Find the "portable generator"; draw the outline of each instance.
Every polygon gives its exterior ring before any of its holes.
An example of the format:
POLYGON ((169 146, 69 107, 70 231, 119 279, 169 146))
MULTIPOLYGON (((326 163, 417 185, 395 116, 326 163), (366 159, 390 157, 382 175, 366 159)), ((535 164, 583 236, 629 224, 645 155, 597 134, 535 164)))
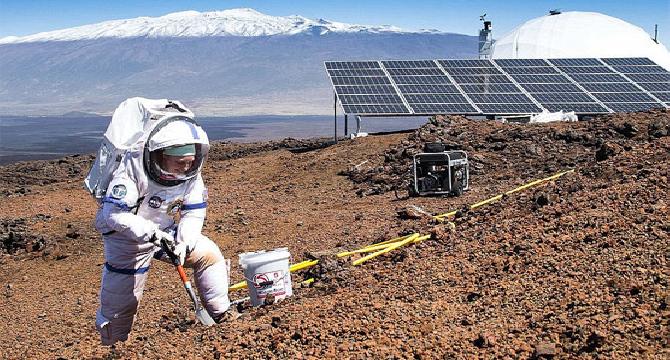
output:
POLYGON ((413 160, 413 170, 414 182, 410 189, 410 195, 416 196, 433 195, 445 195, 460 196, 463 192, 469 188, 469 165, 466 151, 456 150, 446 151, 446 146, 442 143, 427 143, 424 147, 424 152, 414 155, 413 160))

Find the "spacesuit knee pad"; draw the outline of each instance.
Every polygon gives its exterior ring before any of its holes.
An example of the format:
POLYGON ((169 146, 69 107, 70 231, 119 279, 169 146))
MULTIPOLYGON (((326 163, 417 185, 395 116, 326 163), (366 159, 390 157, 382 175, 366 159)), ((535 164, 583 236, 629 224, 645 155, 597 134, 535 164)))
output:
POLYGON ((224 258, 218 246, 213 241, 203 235, 196 243, 188 259, 192 266, 197 271, 202 271, 213 265, 224 261, 224 258))

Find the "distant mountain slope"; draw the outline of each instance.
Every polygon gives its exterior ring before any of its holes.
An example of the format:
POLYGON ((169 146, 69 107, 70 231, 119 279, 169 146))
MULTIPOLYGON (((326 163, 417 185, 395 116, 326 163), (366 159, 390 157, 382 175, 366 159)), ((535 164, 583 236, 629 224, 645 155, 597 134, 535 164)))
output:
MULTIPOLYGON (((259 20, 266 16, 251 10, 237 11, 251 15, 245 27, 239 24, 224 35, 177 36, 179 29, 173 29, 164 36, 112 37, 92 35, 92 39, 46 41, 17 41, 0 45, 0 113, 21 115, 58 114, 74 111, 110 113, 121 100, 133 96, 178 98, 201 114, 216 115, 270 114, 326 114, 332 112, 332 92, 323 65, 324 60, 396 59, 425 58, 468 58, 476 56, 477 40, 475 36, 430 32, 403 32, 392 27, 352 31, 356 26, 311 19, 305 31, 296 31, 289 21, 282 27, 274 23, 260 29, 259 20), (266 33, 274 35, 237 36, 252 27, 258 31, 249 30, 249 34, 266 33), (320 21, 327 27, 319 27, 312 24, 320 21)), ((177 20, 173 26, 181 26, 182 33, 193 30, 177 20)), ((75 28, 59 32, 74 34, 75 28)))

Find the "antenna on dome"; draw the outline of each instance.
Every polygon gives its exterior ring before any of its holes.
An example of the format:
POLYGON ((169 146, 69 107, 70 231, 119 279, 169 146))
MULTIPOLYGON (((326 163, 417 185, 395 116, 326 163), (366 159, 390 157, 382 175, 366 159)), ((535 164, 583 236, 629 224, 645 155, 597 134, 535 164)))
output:
POLYGON ((654 42, 658 44, 658 24, 655 24, 654 39, 653 37, 654 42))
POLYGON ((552 9, 549 11, 549 15, 551 16, 554 15, 558 15, 562 13, 563 12, 559 9, 552 9))
POLYGON ((479 59, 490 59, 491 55, 491 49, 493 41, 492 36, 492 22, 488 20, 484 20, 487 14, 485 13, 479 17, 481 22, 482 20, 484 27, 479 32, 479 59))

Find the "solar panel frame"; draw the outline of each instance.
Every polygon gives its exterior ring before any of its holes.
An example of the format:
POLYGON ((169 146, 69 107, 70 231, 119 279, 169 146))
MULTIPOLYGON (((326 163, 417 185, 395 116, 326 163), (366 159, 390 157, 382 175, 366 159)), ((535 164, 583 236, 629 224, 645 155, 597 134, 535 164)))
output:
POLYGON ((368 116, 379 116, 441 113, 503 115, 537 113, 544 108, 551 111, 563 110, 586 114, 606 113, 612 111, 636 111, 670 106, 670 72, 645 58, 570 58, 565 59, 502 59, 488 60, 466 59, 351 61, 325 62, 326 71, 331 81, 337 97, 345 112, 368 116))

